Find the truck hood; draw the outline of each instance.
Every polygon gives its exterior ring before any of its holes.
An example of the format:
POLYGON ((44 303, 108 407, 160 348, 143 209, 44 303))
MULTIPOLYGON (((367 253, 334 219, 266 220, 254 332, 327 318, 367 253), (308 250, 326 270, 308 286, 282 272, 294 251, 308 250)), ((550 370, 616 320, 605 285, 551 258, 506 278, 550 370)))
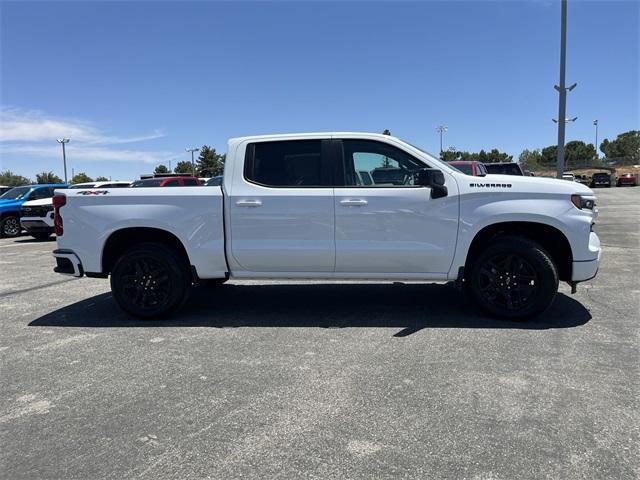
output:
POLYGON ((42 199, 32 200, 24 202, 22 205, 23 207, 44 206, 52 205, 52 198, 44 198, 42 199))
POLYGON ((594 192, 586 186, 578 182, 553 178, 523 176, 490 174, 483 177, 465 177, 474 179, 479 183, 492 183, 511 184, 514 191, 523 192, 538 193, 561 194, 573 194, 594 195, 594 192))
POLYGON ((24 202, 23 200, 0 200, 0 211, 12 210, 19 209, 24 202))

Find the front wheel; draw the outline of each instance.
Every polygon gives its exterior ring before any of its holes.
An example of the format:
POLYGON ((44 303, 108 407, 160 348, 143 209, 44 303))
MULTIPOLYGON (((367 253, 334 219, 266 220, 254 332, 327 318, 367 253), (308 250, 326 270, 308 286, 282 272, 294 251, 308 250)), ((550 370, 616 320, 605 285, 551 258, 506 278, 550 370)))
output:
POLYGON ((144 319, 151 319, 165 316, 179 307, 187 298, 191 284, 189 276, 187 262, 173 249, 160 244, 146 243, 133 247, 124 253, 117 261, 111 273, 111 288, 116 301, 122 309, 134 316, 144 319))
POLYGON ((5 238, 10 237, 16 237, 20 235, 21 229, 20 223, 18 217, 13 215, 9 215, 4 218, 0 221, 0 237, 5 238))
POLYGON ((544 312, 551 304, 557 292, 559 282, 557 268, 547 252, 535 242, 520 237, 504 237, 484 250, 474 262, 471 270, 470 287, 472 295, 482 309, 493 316, 516 320, 531 318, 544 312))

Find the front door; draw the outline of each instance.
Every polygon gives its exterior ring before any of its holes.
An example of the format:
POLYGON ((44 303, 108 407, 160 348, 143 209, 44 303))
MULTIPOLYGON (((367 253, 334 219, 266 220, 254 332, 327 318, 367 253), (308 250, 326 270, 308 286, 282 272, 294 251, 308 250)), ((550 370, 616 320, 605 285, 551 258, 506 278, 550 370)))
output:
POLYGON ((335 188, 336 256, 336 272, 347 273, 390 273, 394 274, 445 273, 449 271, 455 250, 458 222, 458 207, 456 195, 432 200, 430 188, 413 185, 414 172, 427 166, 400 148, 380 141, 343 139, 342 144, 342 156, 345 186, 335 188))
POLYGON ((333 189, 331 185, 331 173, 325 152, 328 141, 317 139, 249 143, 246 147, 244 169, 236 168, 228 195, 229 199, 231 254, 241 272, 333 272, 335 260, 333 189))

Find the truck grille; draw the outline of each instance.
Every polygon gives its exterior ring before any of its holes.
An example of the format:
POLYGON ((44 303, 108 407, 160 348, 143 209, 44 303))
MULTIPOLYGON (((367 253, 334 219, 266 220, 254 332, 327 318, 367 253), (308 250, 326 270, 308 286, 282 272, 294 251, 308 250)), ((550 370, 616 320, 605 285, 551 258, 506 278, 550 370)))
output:
POLYGON ((31 206, 29 207, 22 207, 20 213, 21 217, 45 217, 49 212, 53 211, 53 206, 31 206))

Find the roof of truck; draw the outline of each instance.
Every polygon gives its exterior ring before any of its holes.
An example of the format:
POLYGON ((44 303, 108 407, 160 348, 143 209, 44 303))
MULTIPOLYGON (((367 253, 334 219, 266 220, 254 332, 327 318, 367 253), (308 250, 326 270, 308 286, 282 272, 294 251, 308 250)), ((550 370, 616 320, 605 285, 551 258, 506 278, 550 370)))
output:
POLYGON ((329 137, 346 137, 369 138, 374 138, 387 139, 391 138, 402 141, 398 138, 394 136, 379 133, 365 132, 308 132, 304 133, 297 133, 275 134, 260 135, 239 137, 232 138, 228 141, 231 142, 266 140, 278 138, 287 139, 329 137))

